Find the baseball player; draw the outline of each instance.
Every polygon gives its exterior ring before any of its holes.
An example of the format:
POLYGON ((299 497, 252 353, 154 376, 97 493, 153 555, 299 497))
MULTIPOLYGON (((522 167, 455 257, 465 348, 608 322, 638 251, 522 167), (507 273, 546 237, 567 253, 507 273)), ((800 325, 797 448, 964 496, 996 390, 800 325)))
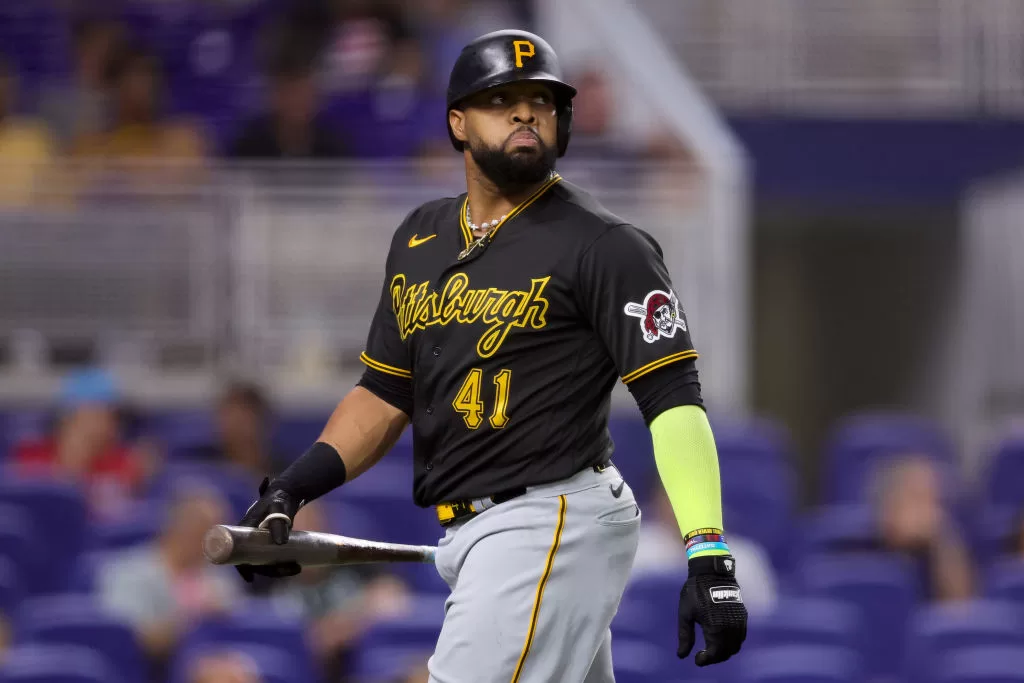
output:
MULTIPOLYGON (((694 658, 699 666, 721 662, 738 652, 746 635, 747 617, 723 529, 717 451, 703 406, 687 322, 657 244, 648 234, 614 215, 554 170, 569 144, 575 89, 564 81, 554 51, 540 36, 508 29, 482 36, 465 47, 451 72, 447 98, 448 134, 465 161, 467 192, 427 203, 412 211, 395 232, 387 259, 383 289, 362 357, 366 373, 338 405, 316 443, 275 480, 266 481, 240 525, 269 527, 275 543, 286 543, 292 517, 301 506, 364 473, 385 454, 410 422, 414 433, 414 503, 435 511, 440 525, 436 569, 451 588, 441 632, 428 666, 432 683, 601 683, 613 681, 610 624, 625 589, 637 546, 641 515, 633 493, 612 464, 613 445, 607 428, 612 388, 621 379, 633 394, 652 435, 657 468, 686 542, 689 570, 679 598, 679 658, 687 658, 695 643, 694 623, 702 625, 706 646, 694 658)), ((299 571, 297 564, 239 567, 243 575, 289 576, 299 571)))

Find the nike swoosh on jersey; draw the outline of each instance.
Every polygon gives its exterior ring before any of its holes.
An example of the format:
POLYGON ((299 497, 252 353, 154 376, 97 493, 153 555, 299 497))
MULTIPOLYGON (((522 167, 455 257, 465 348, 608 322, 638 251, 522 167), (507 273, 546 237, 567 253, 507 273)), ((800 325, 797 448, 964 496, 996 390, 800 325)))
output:
POLYGON ((423 238, 418 238, 418 234, 414 234, 410 239, 408 244, 409 248, 413 248, 418 246, 432 239, 437 236, 436 233, 423 238))
POLYGON ((609 488, 614 498, 619 498, 621 495, 625 484, 624 480, 619 483, 618 487, 614 487, 609 484, 609 488))

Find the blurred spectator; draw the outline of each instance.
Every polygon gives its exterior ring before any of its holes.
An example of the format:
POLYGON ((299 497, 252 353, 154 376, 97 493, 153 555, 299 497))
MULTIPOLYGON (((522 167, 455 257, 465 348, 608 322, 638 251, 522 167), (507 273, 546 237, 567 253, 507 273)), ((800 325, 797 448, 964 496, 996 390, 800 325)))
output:
MULTIPOLYGON (((638 548, 633 569, 633 576, 641 576, 646 573, 678 572, 682 576, 686 576, 687 568, 685 544, 669 499, 660 484, 654 487, 655 491, 652 501, 645 507, 638 548)), ((775 573, 767 554, 761 546, 755 542, 727 531, 727 540, 731 553, 736 559, 736 573, 738 582, 742 587, 744 601, 750 614, 762 614, 771 610, 777 598, 777 583, 775 573)))
POLYGON ((388 0, 329 0, 325 3, 328 17, 327 32, 324 41, 324 68, 325 86, 331 94, 364 90, 371 86, 384 67, 395 39, 409 36, 399 4, 388 0))
POLYGON ((299 55, 286 57, 273 67, 271 75, 270 109, 254 118, 245 125, 241 134, 230 147, 229 156, 237 158, 264 159, 297 158, 322 159, 338 158, 346 154, 345 145, 325 121, 320 113, 319 91, 312 66, 299 55))
POLYGON ((169 502, 162 532, 155 541, 133 549, 110 560, 98 574, 97 581, 101 600, 106 607, 129 622, 136 631, 140 642, 156 666, 163 664, 185 631, 199 621, 224 612, 234 606, 240 595, 238 587, 240 581, 232 569, 210 565, 203 554, 203 537, 212 525, 221 523, 229 515, 226 503, 218 492, 192 483, 188 489, 182 487, 169 502))
POLYGON ((101 370, 81 370, 71 374, 64 381, 55 424, 50 434, 41 439, 23 442, 15 446, 13 460, 16 470, 23 474, 48 476, 69 480, 84 486, 91 510, 98 517, 115 517, 124 512, 143 485, 152 465, 151 455, 141 449, 134 449, 127 444, 124 435, 124 422, 117 388, 112 377, 101 370))
POLYGON ((99 134, 106 124, 109 114, 110 100, 107 80, 113 59, 124 38, 122 25, 116 20, 90 17, 77 22, 72 30, 73 40, 73 63, 69 80, 54 84, 44 89, 40 106, 41 112, 53 131, 61 147, 67 149, 78 137, 99 134))
POLYGON ((381 61, 379 71, 367 87, 339 95, 330 103, 330 117, 345 129, 355 131, 350 142, 353 153, 360 158, 414 157, 429 153, 439 146, 446 155, 450 155, 450 145, 442 125, 431 125, 438 115, 444 112, 444 98, 430 97, 426 76, 426 66, 421 48, 416 39, 397 33, 385 59, 381 61))
POLYGON ((570 81, 577 88, 578 93, 573 102, 573 120, 571 145, 574 153, 582 156, 614 159, 618 161, 636 160, 641 150, 635 145, 628 144, 613 132, 613 121, 615 109, 607 74, 598 68, 588 68, 570 81))
POLYGON ((930 598, 937 601, 969 599, 974 593, 971 561, 959 530, 943 502, 941 476, 933 460, 926 455, 908 454, 895 458, 878 469, 875 490, 875 507, 878 521, 879 543, 882 549, 903 554, 914 560, 930 598))
POLYGON ((10 64, 0 57, 0 206, 26 206, 34 201, 35 193, 53 156, 55 146, 50 133, 42 122, 34 119, 15 116, 18 82, 17 76, 10 64))
POLYGON ((284 465, 272 450, 271 435, 272 411, 268 400, 258 385, 236 382, 229 385, 220 397, 216 412, 216 442, 199 447, 189 454, 199 459, 215 462, 226 462, 241 468, 256 480, 278 473, 284 465))
MULTIPOLYGON (((400 615, 406 609, 409 591, 404 583, 373 565, 305 567, 296 577, 278 582, 274 598, 283 611, 299 614, 309 626, 310 641, 325 670, 327 680, 336 680, 345 670, 349 645, 377 619, 400 615)), ((331 532, 321 502, 314 502, 303 507, 295 516, 294 528, 309 531, 331 532)))
POLYGON ((201 656, 193 663, 190 672, 189 683, 260 683, 261 679, 258 672, 256 664, 249 657, 237 652, 224 652, 201 656))
POLYGON ((207 145, 201 132, 188 122, 170 120, 163 111, 164 95, 164 82, 160 64, 153 55, 139 49, 127 49, 111 65, 110 81, 112 89, 112 121, 106 130, 81 136, 73 146, 74 156, 87 159, 111 159, 172 160, 199 160, 207 154, 207 145))
POLYGON ((407 16, 417 28, 417 35, 424 48, 429 67, 425 82, 429 94, 433 97, 444 99, 450 71, 463 47, 476 37, 495 30, 524 26, 525 12, 520 8, 513 8, 514 3, 503 0, 497 2, 490 0, 406 0, 404 9, 407 16))

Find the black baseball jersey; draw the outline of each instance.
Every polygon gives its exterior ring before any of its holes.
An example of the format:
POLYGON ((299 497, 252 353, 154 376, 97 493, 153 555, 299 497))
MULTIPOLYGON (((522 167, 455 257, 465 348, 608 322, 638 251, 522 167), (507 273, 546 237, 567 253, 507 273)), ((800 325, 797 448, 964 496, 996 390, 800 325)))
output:
POLYGON ((613 448, 607 427, 611 392, 618 378, 628 384, 659 368, 696 357, 682 309, 656 240, 602 208, 594 199, 556 174, 480 241, 473 236, 466 222, 467 194, 428 203, 413 211, 396 231, 387 260, 383 291, 361 359, 372 371, 410 382, 415 471, 414 501, 421 506, 494 494, 520 485, 535 485, 565 478, 588 466, 608 462, 613 448))

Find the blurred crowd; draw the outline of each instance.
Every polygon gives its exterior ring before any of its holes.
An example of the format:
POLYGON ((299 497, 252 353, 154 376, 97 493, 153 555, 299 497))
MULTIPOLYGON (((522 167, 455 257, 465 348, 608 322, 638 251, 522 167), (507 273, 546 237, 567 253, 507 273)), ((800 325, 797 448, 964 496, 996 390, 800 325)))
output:
MULTIPOLYGON (((98 182, 98 170, 125 161, 149 169, 151 186, 197 179, 197 172, 215 158, 247 161, 429 158, 453 155, 444 127, 446 77, 461 47, 475 36, 497 28, 530 25, 530 3, 484 0, 287 0, 220 0, 216 2, 133 0, 100 4, 92 14, 57 0, 12 0, 0 11, 0 205, 25 205, 43 189, 71 194, 98 182), (92 175, 72 174, 70 167, 92 168, 92 175)), ((613 106, 603 70, 583 66, 567 75, 580 86, 574 130, 575 150, 615 159, 661 157, 682 152, 665 136, 626 141, 612 131, 613 106)))
MULTIPOLYGON (((309 568, 292 579, 246 583, 230 568, 208 565, 202 553, 202 536, 213 524, 234 522, 253 498, 260 479, 281 469, 318 435, 323 415, 278 415, 257 384, 229 382, 209 410, 162 413, 129 409, 111 374, 85 368, 68 374, 52 412, 9 411, 1 422, 3 476, 0 482, 0 621, 9 659, 42 642, 83 642, 109 655, 130 680, 183 682, 312 680, 329 681, 424 681, 424 664, 440 624, 446 587, 428 566, 309 568), (121 631, 127 639, 113 652, 96 636, 98 623, 121 631), (68 495, 78 506, 78 526, 68 526, 68 495), (67 615, 77 614, 86 635, 75 636, 67 615), (56 599, 61 608, 52 625, 45 618, 56 599)), ((815 640, 829 633, 874 663, 863 680, 917 680, 905 667, 918 615, 946 608, 1024 610, 1024 566, 1024 442, 1012 435, 996 452, 980 489, 965 480, 940 432, 916 417, 882 415, 853 417, 838 427, 822 455, 828 474, 817 489, 818 504, 801 510, 796 501, 797 478, 783 428, 768 422, 716 425, 729 541, 752 620, 749 650, 780 634, 815 640), (817 611, 830 599, 863 610, 864 622, 843 632, 833 613, 793 623, 794 605, 817 611), (897 657, 876 658, 884 648, 895 648, 897 657)), ((668 655, 675 609, 669 609, 686 570, 685 553, 671 508, 658 480, 640 421, 620 416, 611 427, 619 451, 613 460, 644 500, 642 536, 631 582, 614 626, 622 667, 638 666, 622 648, 634 641, 658 642, 668 655)), ((295 527, 398 542, 435 543, 442 534, 430 512, 411 505, 410 445, 403 440, 374 470, 299 512, 295 527)))

